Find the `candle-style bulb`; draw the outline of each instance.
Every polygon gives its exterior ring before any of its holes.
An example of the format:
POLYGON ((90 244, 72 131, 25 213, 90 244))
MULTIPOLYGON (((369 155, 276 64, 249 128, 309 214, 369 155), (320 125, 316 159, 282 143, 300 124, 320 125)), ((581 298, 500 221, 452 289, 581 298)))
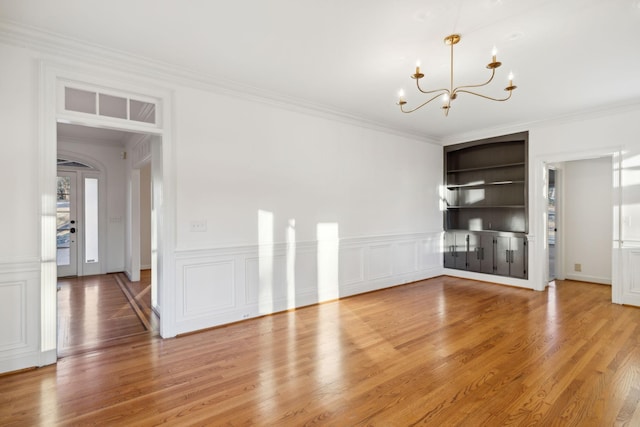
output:
POLYGON ((492 62, 496 62, 497 53, 497 49, 495 45, 494 44, 492 51, 492 62))
POLYGON ((399 99, 402 100, 403 100, 403 99, 405 95, 405 93, 403 89, 400 89, 398 93, 399 99))
POLYGON ((420 74, 420 67, 421 65, 420 60, 416 60, 415 72, 416 76, 418 74, 420 74))
POLYGON ((448 103, 450 98, 448 93, 444 93, 442 99, 444 104, 448 103))

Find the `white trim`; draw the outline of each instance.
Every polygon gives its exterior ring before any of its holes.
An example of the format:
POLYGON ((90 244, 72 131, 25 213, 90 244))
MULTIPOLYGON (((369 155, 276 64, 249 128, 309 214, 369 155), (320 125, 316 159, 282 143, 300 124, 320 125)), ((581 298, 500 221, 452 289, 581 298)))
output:
MULTIPOLYGON (((388 234, 366 236, 350 237, 342 237, 338 239, 341 247, 349 245, 374 244, 387 242, 418 239, 423 238, 429 238, 437 235, 442 236, 443 231, 426 231, 428 232, 410 233, 388 234)), ((196 248, 192 249, 186 248, 176 248, 175 252, 176 258, 180 258, 194 256, 201 256, 206 253, 218 255, 231 255, 248 252, 257 251, 261 244, 257 244, 222 246, 213 246, 202 248, 196 248)), ((296 248, 310 247, 315 248, 317 245, 317 240, 295 241, 296 248)), ((276 242, 268 245, 269 247, 273 247, 274 251, 286 250, 288 242, 276 242)))
MULTIPOLYGON (((172 117, 173 96, 171 91, 139 82, 115 73, 107 73, 100 69, 63 65, 47 61, 41 61, 40 70, 39 159, 38 158, 42 223, 40 233, 42 242, 41 277, 41 354, 47 354, 56 347, 57 302, 56 304, 55 225, 51 233, 51 218, 55 218, 55 176, 57 169, 56 123, 60 118, 56 110, 56 101, 58 80, 82 81, 89 85, 117 88, 122 91, 133 93, 146 93, 157 99, 162 106, 158 112, 162 117, 163 129, 152 129, 121 125, 114 127, 120 130, 141 131, 161 135, 163 193, 163 203, 160 208, 162 220, 159 225, 162 236, 161 259, 158 269, 163 281, 161 289, 164 299, 170 301, 173 289, 173 283, 169 278, 173 277, 173 249, 175 245, 175 161, 171 123, 172 117)), ((175 336, 173 305, 167 303, 162 309, 160 323, 160 332, 163 337, 175 336)), ((80 124, 101 127, 108 127, 100 118, 78 122, 80 124)), ((50 360, 45 355, 39 360, 50 360)))
POLYGON ((471 272, 471 271, 452 269, 444 268, 442 274, 449 276, 469 279, 491 283, 523 288, 532 289, 532 287, 529 280, 491 274, 471 272))
POLYGON ((175 259, 176 265, 176 287, 175 296, 177 333, 184 333, 271 313, 321 302, 336 297, 340 298, 442 275, 441 231, 426 233, 413 233, 340 239, 335 246, 331 245, 332 256, 322 256, 327 247, 322 245, 323 241, 311 241, 268 244, 270 250, 264 250, 265 245, 250 245, 177 251, 175 259), (319 263, 327 260, 336 261, 328 267, 337 273, 336 288, 329 298, 319 273, 319 263), (374 271, 369 268, 372 264, 372 248, 384 249, 374 256, 378 269, 374 271), (403 256, 412 246, 415 256, 409 261, 403 256))
POLYGON ((570 280, 586 282, 607 285, 612 285, 612 280, 608 278, 604 277, 591 276, 585 275, 567 274, 565 277, 566 280, 570 280))
MULTIPOLYGON (((79 62, 81 66, 89 62, 102 69, 123 70, 130 80, 132 76, 169 81, 190 87, 220 94, 262 103, 284 109, 327 119, 439 146, 439 140, 431 135, 383 125, 372 120, 361 117, 324 105, 315 104, 303 99, 294 98, 237 82, 223 79, 219 77, 198 73, 186 68, 104 47, 39 29, 0 19, 0 41, 22 47, 26 46, 47 54, 79 62)), ((70 76, 69 79, 79 81, 84 80, 70 76)), ((71 123, 75 123, 73 117, 66 117, 71 123)), ((73 68, 72 63, 65 66, 73 68)), ((167 127, 162 125, 166 132, 167 127)))
POLYGON ((40 272, 40 259, 36 257, 26 257, 24 258, 16 258, 10 259, 4 258, 0 263, 0 275, 5 274, 21 273, 40 272))
POLYGON ((640 100, 634 100, 621 103, 605 105, 573 112, 555 117, 505 125, 482 129, 443 137, 440 141, 441 145, 445 146, 463 142, 492 137, 496 135, 502 135, 534 130, 543 127, 556 126, 576 122, 588 120, 592 118, 601 118, 604 116, 616 115, 628 112, 636 111, 640 109, 640 100))
MULTIPOLYGON (((607 157, 611 157, 614 174, 621 169, 623 146, 612 146, 597 149, 538 155, 530 164, 530 169, 534 171, 533 190, 531 199, 530 218, 532 218, 533 230, 546 231, 546 221, 547 203, 546 196, 543 190, 547 184, 548 177, 545 171, 548 164, 569 161, 607 157)), ((530 280, 532 280, 533 288, 537 290, 545 290, 548 279, 548 249, 546 243, 546 237, 537 242, 530 242, 529 249, 531 254, 538 260, 545 261, 530 263, 530 280)), ((618 224, 618 229, 614 230, 611 255, 612 261, 612 276, 611 280, 612 292, 612 302, 621 304, 623 292, 623 261, 618 249, 620 242, 616 236, 622 236, 622 223, 614 218, 613 224, 618 224)), ((611 177, 614 196, 612 202, 612 213, 621 211, 621 189, 619 185, 615 188, 615 177, 611 177)))

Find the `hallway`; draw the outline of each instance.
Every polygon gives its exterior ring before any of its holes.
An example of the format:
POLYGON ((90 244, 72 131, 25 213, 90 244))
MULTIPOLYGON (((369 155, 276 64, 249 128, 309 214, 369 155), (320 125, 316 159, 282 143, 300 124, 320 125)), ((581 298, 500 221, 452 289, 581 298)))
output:
POLYGON ((65 278, 58 279, 58 356, 63 357, 92 351, 116 345, 143 342, 158 334, 158 320, 151 308, 151 270, 141 271, 141 281, 131 283, 123 273, 65 278))

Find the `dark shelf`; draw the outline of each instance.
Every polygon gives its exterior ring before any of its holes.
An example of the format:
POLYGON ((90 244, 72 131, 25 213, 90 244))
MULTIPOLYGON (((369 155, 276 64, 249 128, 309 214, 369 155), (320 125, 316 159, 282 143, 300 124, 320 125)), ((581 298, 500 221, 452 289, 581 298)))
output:
POLYGON ((475 230, 482 228, 504 232, 527 233, 528 226, 528 133, 515 134, 447 146, 443 148, 444 171, 443 182, 445 189, 443 196, 445 202, 443 224, 445 230, 475 230))
POLYGON ((525 162, 519 162, 517 163, 502 164, 487 166, 470 168, 460 169, 451 169, 447 170, 448 174, 464 172, 468 172, 486 170, 513 167, 521 166, 525 166, 525 162))
POLYGON ((459 184, 461 185, 448 184, 445 186, 449 189, 470 188, 478 188, 495 186, 502 185, 519 184, 523 184, 526 182, 523 180, 513 180, 511 181, 501 181, 485 183, 471 184, 459 184))
POLYGON ((447 206, 447 209, 489 209, 498 208, 505 209, 503 208, 512 209, 510 208, 519 209, 525 208, 525 205, 474 205, 472 206, 447 206))

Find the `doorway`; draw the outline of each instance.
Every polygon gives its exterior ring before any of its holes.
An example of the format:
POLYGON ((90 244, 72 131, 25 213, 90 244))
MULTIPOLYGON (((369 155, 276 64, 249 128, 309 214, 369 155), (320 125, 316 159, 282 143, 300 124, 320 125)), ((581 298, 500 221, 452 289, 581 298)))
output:
POLYGON ((614 262, 613 240, 614 216, 616 210, 614 178, 618 156, 615 154, 598 153, 577 158, 573 157, 545 164, 546 185, 545 210, 545 221, 547 273, 545 283, 566 280, 612 285, 612 301, 617 302, 614 291, 616 284, 612 273, 614 262))
POLYGON ((160 201, 155 207, 154 238, 156 243, 154 250, 154 270, 157 274, 158 311, 161 315, 159 326, 161 336, 168 338, 176 335, 175 315, 176 307, 171 304, 162 305, 162 301, 169 301, 173 285, 167 282, 164 277, 173 277, 175 269, 175 227, 176 221, 175 170, 173 158, 168 154, 173 152, 172 127, 173 92, 145 79, 132 81, 129 75, 113 74, 103 68, 81 68, 45 61, 40 65, 39 132, 38 180, 40 189, 38 196, 40 202, 40 304, 39 341, 40 355, 38 364, 42 366, 57 363, 57 322, 56 209, 57 144, 57 124, 68 124, 86 125, 98 129, 113 129, 152 135, 152 146, 156 154, 158 168, 154 168, 153 179, 154 185, 158 190, 153 196, 160 201), (83 102, 75 103, 66 101, 66 97, 73 94, 81 96, 83 102), (125 105, 124 114, 115 114, 112 108, 117 105, 119 109, 125 105))
MULTIPOLYGON (((152 234, 150 200, 147 209, 137 221, 131 222, 127 213, 139 200, 128 192, 133 168, 127 155, 145 135, 126 131, 71 124, 57 123, 58 168, 57 182, 57 215, 58 315, 58 356, 63 357, 151 336, 157 332, 157 318, 151 307, 151 282, 156 273, 150 270, 150 260, 141 281, 139 274, 135 283, 129 280, 130 252, 126 250, 127 233, 137 235, 143 247, 150 247, 152 234), (138 224, 147 225, 143 234, 138 224)), ((149 200, 153 184, 151 178, 152 163, 149 159, 146 170, 146 196, 149 200)))

